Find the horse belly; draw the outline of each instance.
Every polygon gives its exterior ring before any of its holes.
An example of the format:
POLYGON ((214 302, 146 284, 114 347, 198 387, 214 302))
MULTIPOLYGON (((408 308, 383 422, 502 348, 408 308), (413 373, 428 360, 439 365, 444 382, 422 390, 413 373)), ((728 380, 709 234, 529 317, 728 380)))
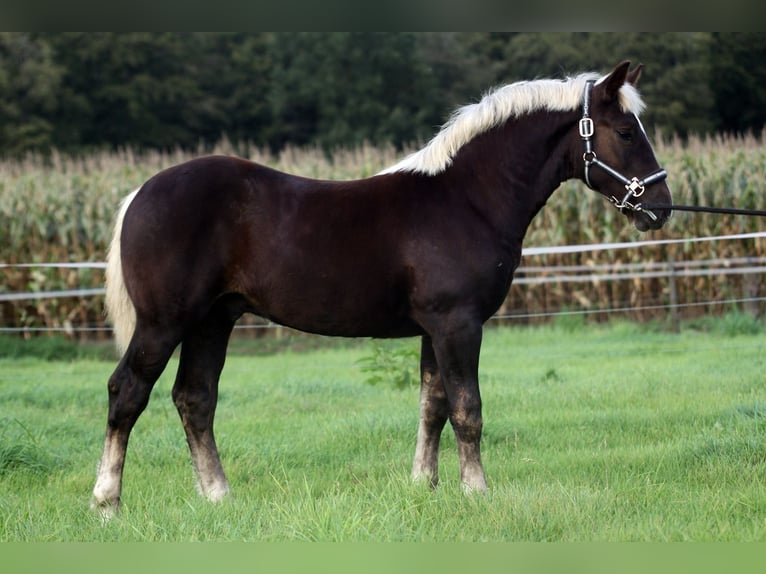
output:
POLYGON ((407 291, 383 275, 379 269, 362 269, 350 270, 336 264, 321 271, 307 273, 287 264, 283 272, 267 274, 254 299, 253 312, 280 324, 303 331, 322 335, 356 337, 396 337, 417 335, 421 332, 410 316, 407 291))
POLYGON ((258 314, 270 319, 276 323, 309 333, 329 336, 389 338, 414 336, 422 333, 421 329, 408 316, 404 316, 394 310, 384 308, 362 307, 355 309, 347 305, 316 305, 312 300, 303 300, 283 305, 275 305, 276 309, 271 311, 267 310, 258 314))

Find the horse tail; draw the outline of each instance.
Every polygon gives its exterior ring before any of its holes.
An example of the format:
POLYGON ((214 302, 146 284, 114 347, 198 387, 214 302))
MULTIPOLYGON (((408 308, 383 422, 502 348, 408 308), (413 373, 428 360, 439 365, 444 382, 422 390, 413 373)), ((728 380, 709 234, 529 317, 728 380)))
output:
POLYGON ((135 308, 125 286, 123 275, 120 244, 123 222, 125 214, 132 201, 139 190, 137 189, 125 198, 122 202, 115 221, 114 230, 107 256, 106 279, 106 313, 113 326, 116 346, 120 354, 124 354, 135 330, 136 318, 135 308))

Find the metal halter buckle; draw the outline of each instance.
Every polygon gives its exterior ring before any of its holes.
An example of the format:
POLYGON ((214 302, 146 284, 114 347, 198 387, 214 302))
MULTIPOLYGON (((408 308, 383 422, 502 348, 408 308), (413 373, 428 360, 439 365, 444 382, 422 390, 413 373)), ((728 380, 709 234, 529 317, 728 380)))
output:
POLYGON ((629 192, 629 196, 639 197, 643 194, 645 190, 645 186, 635 177, 633 177, 630 182, 630 183, 625 186, 629 192))
POLYGON ((579 133, 582 138, 589 138, 593 136, 594 132, 594 123, 590 117, 582 117, 579 122, 579 133))
POLYGON ((627 209, 636 212, 643 212, 654 221, 656 221, 657 217, 651 210, 647 210, 643 208, 641 203, 631 203, 632 199, 643 194, 645 188, 642 182, 634 177, 625 187, 628 191, 621 201, 617 200, 617 198, 613 196, 609 198, 618 210, 622 210, 627 209), (635 192, 639 189, 638 193, 635 192))

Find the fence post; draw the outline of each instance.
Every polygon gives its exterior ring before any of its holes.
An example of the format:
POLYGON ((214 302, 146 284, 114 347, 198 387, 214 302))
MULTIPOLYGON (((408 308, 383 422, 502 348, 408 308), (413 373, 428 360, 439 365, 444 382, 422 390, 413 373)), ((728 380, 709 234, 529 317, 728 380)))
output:
MULTIPOLYGON (((760 306, 758 301, 756 300, 759 294, 760 281, 755 274, 749 274, 745 273, 743 276, 743 286, 744 310, 754 318, 758 318, 760 314, 760 306)), ((751 258, 748 258, 748 264, 751 264, 751 258)))
POLYGON ((674 253, 671 248, 668 252, 668 265, 669 273, 668 277, 670 302, 671 324, 672 331, 675 333, 680 333, 680 323, 678 301, 678 294, 676 276, 676 267, 674 257, 674 253))

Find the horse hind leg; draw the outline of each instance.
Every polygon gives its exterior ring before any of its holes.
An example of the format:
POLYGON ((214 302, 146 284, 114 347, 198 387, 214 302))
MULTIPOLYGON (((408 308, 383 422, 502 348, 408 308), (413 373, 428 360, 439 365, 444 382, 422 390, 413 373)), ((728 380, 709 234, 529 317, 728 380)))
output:
POLYGON ((173 399, 183 424, 193 464, 198 481, 198 491, 209 500, 215 502, 224 498, 229 491, 229 485, 223 470, 216 444, 213 427, 218 395, 218 383, 224 364, 229 337, 238 314, 222 301, 217 304, 202 322, 188 332, 182 343, 180 363, 172 394, 173 399))
POLYGON ((430 337, 424 336, 421 343, 421 353, 420 372, 421 378, 420 401, 420 413, 416 448, 412 471, 412 479, 416 481, 427 481, 434 489, 438 483, 438 459, 441 434, 449 415, 449 404, 438 367, 430 337))
POLYGON ((115 514, 119 511, 122 486, 122 478, 126 452, 130 433, 137 420, 147 405, 153 387, 166 365, 179 340, 172 332, 143 325, 139 322, 126 352, 108 382, 109 406, 106 432, 102 456, 99 465, 91 503, 92 508, 101 510, 105 518, 115 514))

